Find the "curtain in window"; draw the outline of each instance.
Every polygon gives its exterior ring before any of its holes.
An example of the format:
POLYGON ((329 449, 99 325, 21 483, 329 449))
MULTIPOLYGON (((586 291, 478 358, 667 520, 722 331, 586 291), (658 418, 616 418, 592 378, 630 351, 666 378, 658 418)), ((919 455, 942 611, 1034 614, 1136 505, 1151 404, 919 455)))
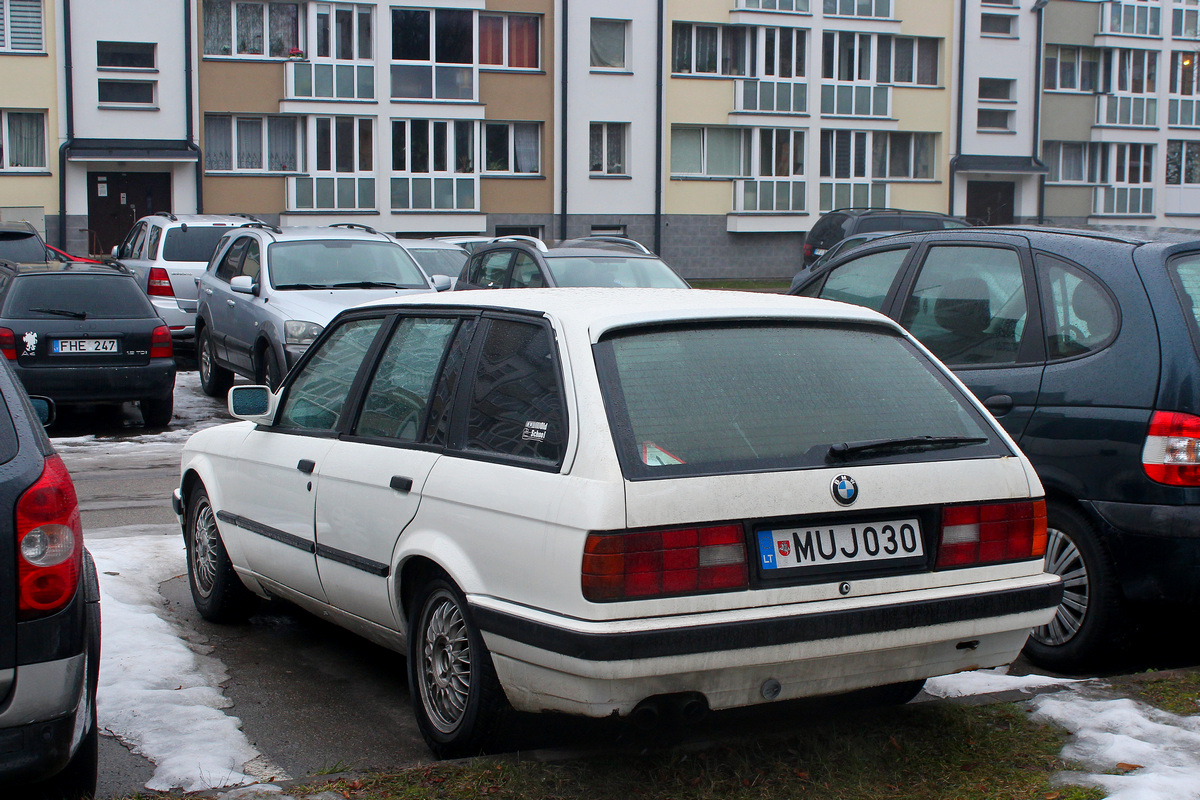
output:
POLYGON ((716 27, 704 26, 696 26, 696 64, 695 68, 697 73, 708 73, 715 74, 717 70, 717 56, 718 32, 716 27))
POLYGON ((503 65, 504 17, 480 15, 479 20, 479 39, 478 48, 480 65, 503 65))
POLYGON ((936 39, 930 38, 919 38, 918 43, 918 66, 917 83, 921 85, 936 85, 938 74, 938 43, 936 39))
POLYGON ((672 72, 684 74, 692 72, 692 25, 685 23, 674 23, 672 34, 672 72))
POLYGON ((913 83, 914 50, 915 40, 907 37, 896 37, 895 42, 895 59, 894 80, 898 83, 913 83))
POLYGON ((706 174, 716 176, 737 176, 741 175, 742 133, 740 129, 728 128, 710 128, 706 130, 708 140, 706 174))
POLYGON ((915 134, 913 141, 914 146, 913 165, 913 177, 919 179, 930 179, 934 178, 933 169, 935 134, 915 134))
POLYGON ((603 172, 604 166, 603 157, 604 135, 604 128, 603 124, 595 123, 590 124, 589 145, 589 172, 603 172))
POLYGON ((609 124, 607 134, 607 173, 612 174, 626 174, 624 139, 624 126, 619 124, 609 124))
POLYGON ((539 146, 538 125, 531 123, 519 123, 513 125, 514 131, 515 172, 522 173, 537 173, 539 169, 539 146))
POLYGON ((8 117, 9 151, 8 165, 12 167, 41 168, 46 167, 44 118, 41 113, 29 113, 9 112, 8 117))
POLYGON ((625 23, 620 21, 592 19, 591 24, 591 66, 607 68, 625 68, 625 23))
POLYGON ((205 169, 210 170, 232 170, 232 118, 228 116, 207 115, 204 121, 204 139, 205 169))
POLYGON ((269 11, 269 55, 273 57, 286 57, 292 49, 299 49, 299 7, 295 4, 272 3, 268 5, 269 11))
POLYGON ((539 26, 537 17, 526 15, 513 15, 508 18, 509 34, 509 66, 516 68, 537 68, 539 64, 539 26))
POLYGON ((1185 145, 1184 174, 1183 178, 1185 184, 1200 184, 1200 142, 1188 142, 1185 145))
POLYGON ((890 144, 889 163, 887 175, 894 177, 909 177, 911 172, 911 148, 912 134, 906 133, 883 134, 890 136, 890 144))
POLYGON ((229 55, 232 32, 231 3, 226 0, 204 0, 203 6, 204 24, 204 35, 203 52, 207 55, 229 55))
POLYGON ((1084 161, 1085 145, 1081 143, 1063 143, 1061 147, 1061 180, 1078 181, 1084 181, 1084 161))
POLYGON ((264 54, 263 43, 263 12, 262 5, 258 3, 238 3, 236 8, 237 48, 237 54, 258 55, 264 54))
POLYGON ((268 161, 267 168, 271 171, 298 171, 298 159, 296 129, 296 119, 289 117, 268 117, 267 122, 268 161))
POLYGON ((242 169, 263 169, 263 124, 261 118, 237 118, 237 168, 242 169))
POLYGON ((672 128, 671 136, 670 170, 672 174, 684 175, 689 174, 699 174, 703 171, 702 158, 702 130, 698 128, 672 128))

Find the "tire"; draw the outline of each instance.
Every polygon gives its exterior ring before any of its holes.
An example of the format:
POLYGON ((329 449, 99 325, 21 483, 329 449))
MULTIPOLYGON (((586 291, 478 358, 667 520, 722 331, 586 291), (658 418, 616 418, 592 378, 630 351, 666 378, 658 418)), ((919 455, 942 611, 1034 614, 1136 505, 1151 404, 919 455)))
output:
POLYGON ((206 327, 202 327, 197 336, 196 346, 197 350, 197 366, 202 392, 211 397, 224 398, 233 384, 234 376, 231 371, 222 367, 217 363, 210 333, 206 327))
POLYGON ((1060 672, 1068 673, 1094 669, 1119 653, 1126 629, 1126 607, 1116 577, 1113 561, 1094 526, 1081 512, 1066 504, 1052 502, 1047 504, 1048 530, 1045 570, 1063 577, 1064 595, 1053 620, 1046 625, 1033 629, 1025 647, 1025 655, 1036 664, 1060 672))
POLYGON ((168 427, 173 415, 173 393, 164 397, 143 399, 140 404, 144 426, 154 428, 168 427))
POLYGON ((255 370, 256 382, 269 387, 273 392, 278 388, 284 376, 277 355, 269 342, 259 349, 259 354, 256 359, 255 370))
POLYGON ((478 755, 489 743, 507 707, 507 701, 499 684, 490 656, 472 619, 464 597, 457 587, 445 577, 438 576, 428 581, 417 593, 410 612, 408 659, 409 688, 418 725, 429 748, 438 758, 454 758, 478 755))
POLYGON ((215 513, 203 486, 196 486, 190 495, 186 513, 185 540, 189 583, 194 603, 201 616, 206 620, 217 623, 233 623, 245 621, 254 610, 255 597, 239 578, 226 553, 216 522, 215 513))

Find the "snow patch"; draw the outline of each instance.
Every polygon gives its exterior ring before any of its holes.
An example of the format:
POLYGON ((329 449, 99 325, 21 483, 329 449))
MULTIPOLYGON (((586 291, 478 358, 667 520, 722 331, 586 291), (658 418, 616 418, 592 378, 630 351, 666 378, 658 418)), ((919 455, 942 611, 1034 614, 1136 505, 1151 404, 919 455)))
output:
POLYGON ((924 688, 925 692, 936 697, 953 698, 1009 691, 1024 691, 1029 692, 1048 687, 1063 686, 1078 682, 1077 679, 1060 678, 1040 675, 1007 675, 1007 666, 993 669, 985 669, 948 675, 927 680, 924 688))

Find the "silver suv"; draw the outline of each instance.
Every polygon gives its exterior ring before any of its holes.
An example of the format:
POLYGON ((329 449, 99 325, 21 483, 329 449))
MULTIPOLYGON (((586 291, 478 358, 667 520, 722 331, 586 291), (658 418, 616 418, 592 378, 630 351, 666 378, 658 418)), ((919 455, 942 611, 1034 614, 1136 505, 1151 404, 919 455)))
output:
POLYGON ((231 229, 247 222, 248 217, 241 215, 175 215, 169 212, 158 213, 140 218, 133 226, 122 244, 114 248, 110 254, 132 270, 160 316, 167 324, 176 343, 189 342, 194 338, 197 303, 196 292, 196 279, 205 269, 220 238, 231 229))
POLYGON ((450 288, 444 275, 435 283, 392 237, 364 226, 347 223, 326 227, 275 227, 259 222, 250 222, 228 232, 218 243, 209 265, 196 281, 198 300, 196 335, 199 376, 204 393, 221 398, 231 385, 235 373, 274 388, 339 310, 372 300, 450 288))

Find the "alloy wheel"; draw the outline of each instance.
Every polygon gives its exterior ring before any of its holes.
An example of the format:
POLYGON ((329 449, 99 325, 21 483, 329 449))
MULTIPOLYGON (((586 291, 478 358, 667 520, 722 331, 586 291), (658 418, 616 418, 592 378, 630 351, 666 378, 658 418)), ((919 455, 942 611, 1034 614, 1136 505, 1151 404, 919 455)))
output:
POLYGON ((421 698, 429 720, 438 731, 447 734, 454 732, 462 722, 471 691, 471 651, 466 623, 459 605, 448 592, 440 590, 427 601, 421 633, 421 661, 418 675, 421 698))
POLYGON ((212 593, 216 579, 217 567, 217 539, 219 535, 211 505, 205 500, 196 511, 190 541, 192 570, 195 587, 203 597, 207 597, 212 593))
POLYGON ((1035 628, 1031 633, 1032 638, 1046 646, 1060 646, 1068 642, 1079 632, 1088 611, 1090 596, 1090 585, 1086 565, 1076 544, 1061 530, 1049 527, 1044 571, 1061 576, 1063 583, 1063 597, 1054 617, 1048 624, 1035 628))

